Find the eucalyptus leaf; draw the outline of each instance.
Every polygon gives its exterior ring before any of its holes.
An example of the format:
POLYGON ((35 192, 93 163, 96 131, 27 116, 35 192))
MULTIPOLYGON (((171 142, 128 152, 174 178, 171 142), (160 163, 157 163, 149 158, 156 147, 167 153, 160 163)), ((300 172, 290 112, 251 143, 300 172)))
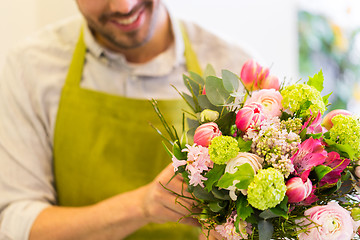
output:
POLYGON ((198 98, 199 105, 202 110, 206 109, 215 110, 213 111, 218 111, 220 113, 222 111, 222 107, 216 106, 211 103, 206 95, 199 95, 198 98))
POLYGON ((214 202, 210 202, 208 205, 211 211, 215 212, 219 212, 224 209, 227 205, 228 204, 224 201, 218 201, 214 202))
POLYGON ((218 189, 217 187, 213 187, 211 191, 216 198, 222 200, 231 200, 231 199, 229 195, 229 190, 223 189, 218 189))
POLYGON ((188 88, 189 92, 195 94, 195 96, 198 96, 200 93, 201 86, 196 82, 187 76, 185 75, 183 75, 183 78, 185 86, 188 88))
POLYGON ((259 236, 259 240, 271 240, 274 230, 273 224, 271 222, 264 220, 260 220, 258 224, 259 236))
POLYGON ((206 80, 208 76, 216 76, 216 72, 212 65, 211 64, 207 64, 207 65, 205 69, 203 78, 205 79, 205 84, 207 80, 206 80))
POLYGON ((193 97, 185 93, 182 93, 182 96, 187 103, 191 108, 191 109, 195 110, 196 108, 195 101, 194 103, 193 97))
POLYGON ((203 87, 205 84, 205 80, 198 74, 194 72, 190 71, 189 73, 192 79, 193 80, 203 87))
POLYGON ((265 220, 278 217, 280 216, 269 209, 267 209, 265 210, 259 214, 259 217, 263 218, 265 220))
POLYGON ((227 70, 222 70, 222 78, 224 87, 228 92, 233 93, 231 92, 235 92, 238 90, 240 81, 238 76, 232 72, 227 70))
POLYGON ((228 103, 234 98, 230 96, 230 94, 224 87, 221 79, 214 76, 209 76, 206 78, 206 82, 205 86, 206 90, 206 94, 209 100, 212 104, 216 106, 220 106, 224 105, 228 103))
POLYGON ((199 199, 203 200, 212 201, 216 201, 216 199, 211 192, 209 192, 200 186, 198 185, 194 187, 193 192, 194 196, 199 199))

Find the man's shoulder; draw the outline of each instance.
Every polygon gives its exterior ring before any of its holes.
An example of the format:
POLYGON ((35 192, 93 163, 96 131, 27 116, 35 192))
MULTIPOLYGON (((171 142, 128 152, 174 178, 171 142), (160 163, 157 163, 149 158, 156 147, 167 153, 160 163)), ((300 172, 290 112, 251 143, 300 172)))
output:
POLYGON ((245 45, 242 43, 237 43, 223 36, 219 36, 219 35, 195 23, 189 22, 184 22, 185 27, 192 45, 198 57, 201 65, 212 64, 216 70, 227 69, 235 72, 239 72, 241 70, 241 66, 249 59, 254 57, 254 51, 250 47, 245 45))
POLYGON ((42 53, 49 55, 51 54, 61 56, 64 54, 67 55, 67 53, 72 51, 75 45, 79 34, 79 30, 83 21, 80 16, 73 16, 46 26, 35 32, 19 42, 9 51, 9 54, 14 55, 21 55, 21 57, 28 57, 30 58, 36 56, 40 57, 42 53))

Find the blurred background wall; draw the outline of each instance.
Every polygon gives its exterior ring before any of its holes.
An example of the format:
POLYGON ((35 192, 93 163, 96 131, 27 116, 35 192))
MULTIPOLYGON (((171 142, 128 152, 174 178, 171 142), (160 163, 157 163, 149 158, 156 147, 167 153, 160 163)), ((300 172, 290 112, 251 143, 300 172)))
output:
MULTIPOLYGON (((337 93, 333 95, 333 100, 337 102, 333 107, 338 108, 348 108, 360 114, 360 89, 359 81, 360 77, 359 65, 360 38, 356 35, 360 17, 360 0, 253 0, 252 1, 238 0, 164 0, 176 16, 196 22, 211 31, 240 44, 251 47, 263 60, 262 64, 271 68, 271 73, 277 76, 281 79, 285 78, 295 80, 312 76, 322 68, 326 79, 325 95, 337 88, 337 93)), ((0 30, 2 34, 0 41, 0 68, 2 67, 7 51, 19 41, 32 32, 47 24, 77 13, 75 0, 52 1, 46 0, 14 0, 6 2, 0 10, 1 15, 0 30)))

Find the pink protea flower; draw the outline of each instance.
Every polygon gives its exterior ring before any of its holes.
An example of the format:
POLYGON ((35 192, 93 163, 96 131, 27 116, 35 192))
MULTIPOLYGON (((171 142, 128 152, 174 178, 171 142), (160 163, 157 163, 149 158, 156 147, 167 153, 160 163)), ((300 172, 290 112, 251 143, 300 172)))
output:
POLYGON ((350 159, 341 159, 339 153, 335 152, 330 152, 324 163, 324 165, 328 166, 333 169, 332 171, 328 173, 322 178, 320 182, 320 186, 324 185, 325 184, 333 184, 337 182, 340 178, 343 171, 350 163, 350 159))
POLYGON ((327 157, 327 152, 325 151, 323 146, 320 140, 316 139, 314 139, 311 137, 303 142, 299 147, 298 151, 295 153, 291 159, 295 169, 295 171, 301 178, 304 182, 307 179, 312 168, 319 165, 323 163, 327 157))
POLYGON ((291 203, 298 203, 302 201, 307 198, 310 194, 312 190, 312 183, 308 177, 305 182, 299 177, 294 177, 290 179, 289 179, 286 184, 287 188, 286 194, 288 198, 288 202, 291 203))
POLYGON ((208 147, 212 139, 217 136, 221 136, 222 134, 220 130, 219 129, 217 124, 213 122, 209 122, 201 125, 195 130, 194 139, 194 143, 195 143, 204 147, 208 147))
POLYGON ((244 106, 243 108, 239 110, 236 116, 236 120, 235 123, 238 129, 244 132, 245 131, 249 128, 255 128, 255 127, 260 125, 261 121, 265 120, 264 110, 264 106, 259 103, 254 102, 244 106))

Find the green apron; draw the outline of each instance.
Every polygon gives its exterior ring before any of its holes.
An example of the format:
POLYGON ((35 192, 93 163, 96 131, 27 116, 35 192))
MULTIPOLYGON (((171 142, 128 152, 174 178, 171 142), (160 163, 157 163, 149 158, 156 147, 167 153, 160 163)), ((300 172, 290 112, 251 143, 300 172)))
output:
MULTIPOLYGON (((83 206, 93 204, 117 194, 133 190, 149 183, 171 162, 169 157, 163 147, 161 137, 149 124, 150 122, 161 129, 162 125, 148 100, 127 98, 86 89, 80 87, 86 50, 82 30, 79 38, 61 95, 55 128, 54 143, 54 163, 55 183, 58 196, 58 203, 62 206, 83 206)), ((199 229, 176 223, 168 223, 166 224, 149 224, 140 229, 126 239, 173 239, 198 239, 199 229)), ((183 102, 179 100, 162 100, 157 103, 169 122, 176 126, 181 126, 181 109, 185 107, 183 102)), ((185 57, 187 58, 188 70, 199 72, 199 65, 189 43, 187 36, 183 34, 185 45, 185 57)))

